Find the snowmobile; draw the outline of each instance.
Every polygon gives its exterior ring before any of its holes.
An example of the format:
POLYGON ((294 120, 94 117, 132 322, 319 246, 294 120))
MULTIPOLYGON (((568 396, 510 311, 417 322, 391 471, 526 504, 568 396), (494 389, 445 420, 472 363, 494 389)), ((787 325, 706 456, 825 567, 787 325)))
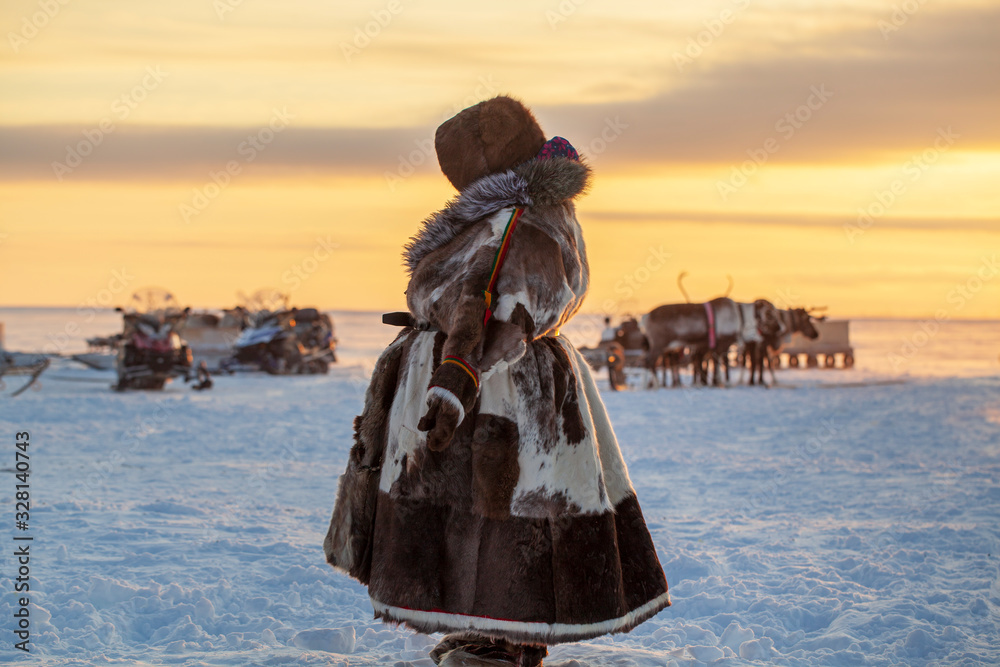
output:
POLYGON ((331 362, 336 362, 334 330, 330 317, 314 308, 293 308, 276 311, 264 310, 246 314, 247 325, 234 344, 232 357, 222 364, 223 368, 231 371, 243 366, 255 367, 274 375, 327 373, 331 362))
POLYGON ((116 366, 118 381, 113 387, 120 391, 127 389, 162 389, 167 382, 178 376, 188 379, 192 364, 192 354, 190 349, 177 333, 190 309, 180 309, 172 294, 164 290, 151 288, 135 293, 128 307, 115 309, 123 314, 124 330, 117 345, 116 366))

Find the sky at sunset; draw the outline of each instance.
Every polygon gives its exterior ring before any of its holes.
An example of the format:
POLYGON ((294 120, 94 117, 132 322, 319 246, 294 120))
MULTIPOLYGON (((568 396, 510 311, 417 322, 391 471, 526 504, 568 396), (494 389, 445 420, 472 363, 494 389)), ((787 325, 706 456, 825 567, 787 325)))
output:
POLYGON ((691 299, 706 300, 724 293, 731 275, 737 300, 767 298, 781 305, 827 306, 833 315, 1000 319, 1000 2, 726 0, 721 2, 510 1, 502 3, 384 0, 349 3, 263 0, 4 0, 0 19, 0 305, 78 305, 98 297, 123 304, 135 288, 163 285, 192 307, 234 306, 237 293, 270 286, 290 293, 292 303, 339 309, 401 309, 406 280, 399 251, 421 221, 456 193, 437 168, 432 139, 436 126, 463 107, 498 94, 513 94, 533 108, 547 134, 569 138, 594 168, 593 188, 577 203, 588 246, 593 282, 584 310, 618 315, 683 300, 675 281, 684 270, 691 299))

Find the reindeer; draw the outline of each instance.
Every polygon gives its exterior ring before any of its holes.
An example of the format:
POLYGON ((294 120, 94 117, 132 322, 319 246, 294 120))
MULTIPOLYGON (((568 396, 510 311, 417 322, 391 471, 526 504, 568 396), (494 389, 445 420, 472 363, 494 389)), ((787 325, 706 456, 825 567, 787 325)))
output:
POLYGON ((720 363, 726 366, 728 379, 728 349, 738 342, 742 325, 737 303, 727 297, 720 297, 703 304, 671 304, 659 306, 642 318, 642 325, 649 343, 646 365, 656 378, 655 369, 661 358, 666 356, 672 379, 671 386, 680 386, 679 359, 685 349, 690 350, 693 366, 693 384, 708 384, 708 374, 705 362, 714 362, 712 381, 716 386, 720 385, 720 363))
POLYGON ((725 383, 729 383, 729 351, 733 344, 742 345, 748 331, 756 333, 758 328, 765 325, 756 321, 758 317, 776 319, 776 309, 771 305, 755 309, 754 304, 740 304, 727 297, 734 286, 733 278, 727 275, 728 285, 725 295, 703 304, 692 304, 682 282, 688 273, 683 272, 678 275, 677 284, 687 303, 661 306, 643 317, 643 325, 649 339, 647 366, 656 378, 655 369, 662 359, 664 367, 664 377, 661 384, 666 385, 666 374, 668 367, 672 377, 672 386, 680 386, 679 368, 681 356, 687 351, 692 361, 693 384, 709 384, 708 367, 712 365, 712 383, 720 386, 720 366, 725 369, 725 383))
MULTIPOLYGON (((810 339, 816 339, 819 334, 812 322, 813 317, 808 309, 801 308, 775 310, 778 317, 776 321, 768 321, 764 328, 760 329, 760 340, 748 341, 746 351, 751 363, 750 385, 755 385, 755 372, 759 378, 759 384, 765 386, 763 371, 764 360, 767 359, 771 371, 772 385, 776 382, 772 360, 773 356, 779 354, 785 342, 789 340, 792 333, 798 332, 810 339)), ((760 299, 756 304, 761 302, 770 303, 760 299)))
MULTIPOLYGON (((781 313, 772 303, 764 299, 758 299, 753 302, 742 302, 737 304, 740 313, 741 327, 738 345, 738 362, 741 369, 739 381, 743 381, 743 371, 749 362, 754 369, 752 360, 756 354, 760 354, 761 346, 766 336, 780 335, 784 326, 781 313)), ((754 378, 751 374, 750 384, 754 384, 754 378)))
POLYGON ((724 369, 726 386, 730 382, 729 365, 729 351, 735 344, 738 360, 745 359, 747 344, 763 340, 763 332, 773 334, 779 332, 782 327, 781 312, 767 300, 759 299, 752 303, 736 302, 729 299, 718 299, 711 302, 714 306, 717 331, 718 346, 704 354, 705 360, 701 376, 702 383, 707 385, 707 366, 710 361, 713 366, 713 384, 719 386, 719 364, 724 369))
MULTIPOLYGON (((679 359, 686 348, 708 343, 708 323, 703 304, 663 304, 642 317, 641 323, 650 345, 645 365, 653 374, 653 382, 659 386, 656 371, 657 364, 663 358, 665 366, 664 375, 669 368, 672 380, 671 386, 680 386, 679 359)), ((666 386, 665 376, 663 385, 666 386)))
POLYGON ((661 341, 655 341, 647 334, 649 340, 647 366, 652 372, 655 382, 657 365, 662 361, 664 372, 662 384, 666 386, 666 375, 668 368, 672 378, 672 386, 680 386, 679 369, 682 355, 687 351, 692 363, 692 384, 708 384, 707 366, 714 362, 713 380, 716 385, 720 384, 718 367, 720 358, 726 369, 726 379, 728 383, 728 348, 733 343, 730 339, 735 320, 733 302, 728 297, 734 285, 733 278, 727 274, 728 286, 724 295, 706 304, 693 304, 683 284, 688 272, 681 272, 677 279, 678 288, 685 298, 686 304, 675 304, 661 307, 643 317, 643 322, 652 322, 653 329, 658 329, 661 341), (678 330, 671 330, 670 321, 675 319, 678 330), (689 322, 683 321, 689 317, 695 318, 689 322))

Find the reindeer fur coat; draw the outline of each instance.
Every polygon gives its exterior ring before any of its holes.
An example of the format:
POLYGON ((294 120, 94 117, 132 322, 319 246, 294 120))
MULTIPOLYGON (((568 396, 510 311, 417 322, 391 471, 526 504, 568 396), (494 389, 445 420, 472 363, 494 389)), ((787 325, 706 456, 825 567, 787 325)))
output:
POLYGON ((323 546, 330 564, 367 585, 376 616, 426 633, 472 631, 521 643, 550 644, 627 631, 670 605, 667 585, 601 398, 585 360, 557 330, 579 309, 588 287, 588 264, 573 200, 586 186, 590 170, 578 161, 561 158, 527 163, 474 181, 444 209, 427 219, 403 255, 412 275, 406 298, 416 326, 403 329, 376 364, 362 414, 355 420, 355 439, 346 473, 341 477, 333 517, 323 546), (429 386, 443 369, 442 359, 458 348, 480 373, 479 387, 460 387, 453 392, 463 407, 460 421, 447 447, 431 447, 419 423, 428 406, 429 386), (498 279, 492 319, 483 327, 483 292, 502 233, 516 206, 524 208, 498 279))

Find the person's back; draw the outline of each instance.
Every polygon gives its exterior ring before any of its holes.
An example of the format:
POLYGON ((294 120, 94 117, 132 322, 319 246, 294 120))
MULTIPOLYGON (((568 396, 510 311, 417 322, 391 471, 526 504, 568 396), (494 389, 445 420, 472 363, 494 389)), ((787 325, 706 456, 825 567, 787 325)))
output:
POLYGON ((464 111, 438 129, 437 148, 443 171, 462 194, 445 209, 429 218, 404 253, 411 275, 406 297, 415 327, 404 329, 379 360, 356 430, 356 438, 324 546, 329 563, 367 584, 376 616, 425 632, 449 632, 431 655, 440 664, 540 665, 546 645, 627 631, 670 604, 666 583, 597 388, 581 355, 557 331, 579 308, 590 281, 585 249, 572 201, 586 187, 589 171, 565 139, 545 140, 529 111, 510 98, 497 98, 464 111))

